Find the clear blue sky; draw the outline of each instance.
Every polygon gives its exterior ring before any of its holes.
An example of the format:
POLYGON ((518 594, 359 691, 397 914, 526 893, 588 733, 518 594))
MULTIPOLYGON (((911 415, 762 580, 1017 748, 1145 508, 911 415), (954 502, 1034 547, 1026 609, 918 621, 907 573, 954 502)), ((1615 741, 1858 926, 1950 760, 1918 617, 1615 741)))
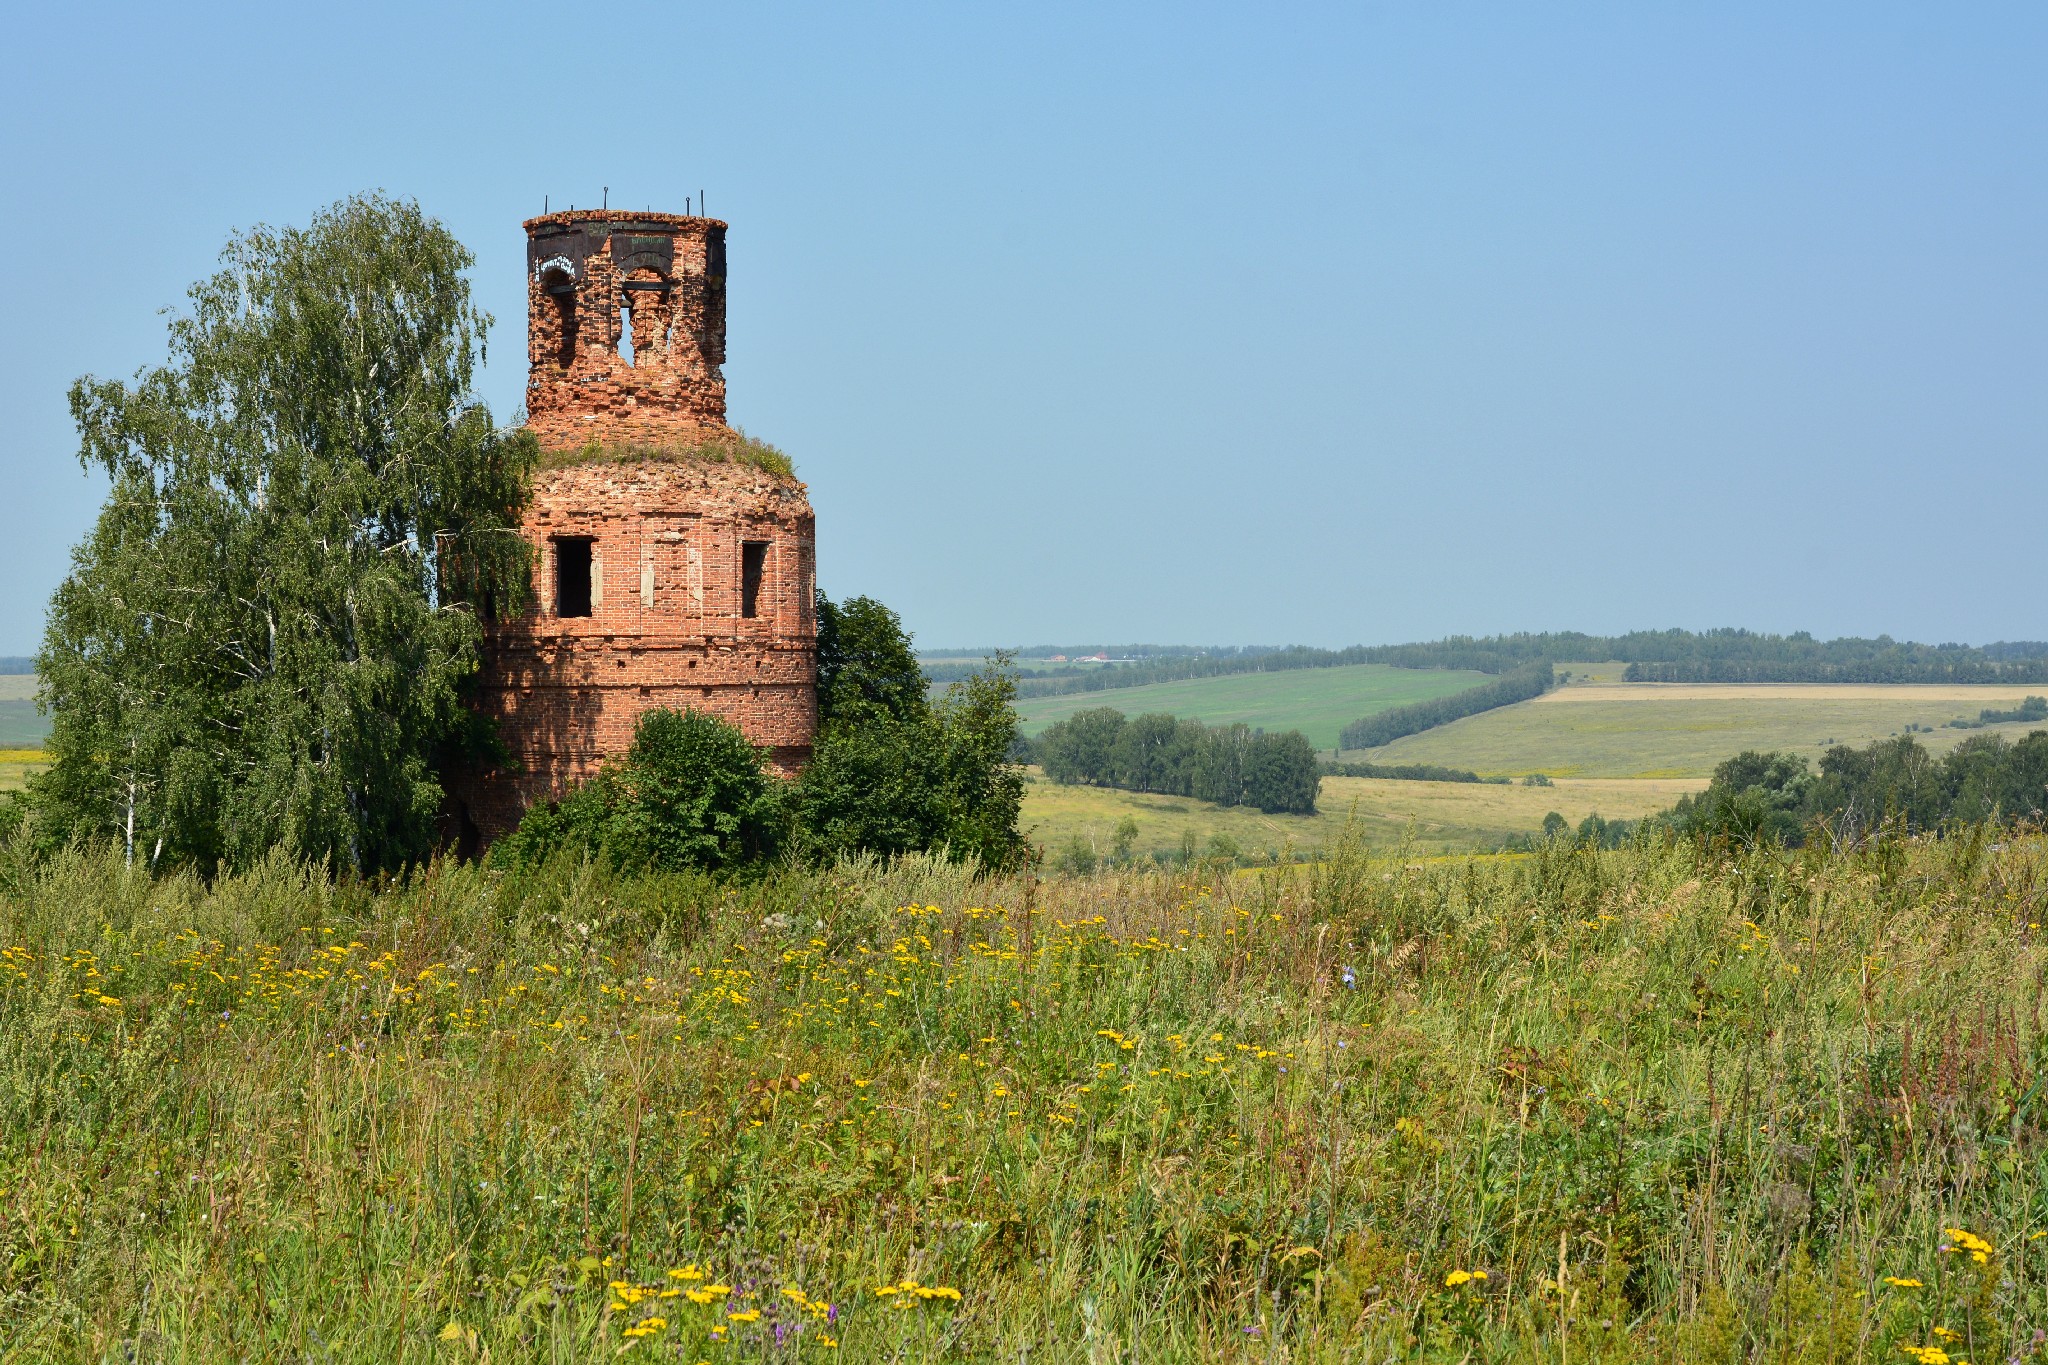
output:
POLYGON ((1518 629, 1742 626, 1939 639, 2048 638, 2048 7, 2031 4, 1549 4, 722 6, 128 5, 17 9, 3 108, 11 283, 0 306, 0 468, 9 496, 0 548, 0 653, 25 652, 102 490, 77 468, 64 388, 78 374, 125 375, 163 355, 162 318, 236 227, 305 221, 321 204, 369 187, 416 198, 477 252, 476 291, 498 318, 483 395, 506 418, 523 392, 522 216, 571 203, 677 208, 701 188, 731 227, 731 415, 790 452, 812 488, 825 589, 887 600, 929 646, 1062 640, 1357 643, 1518 629))

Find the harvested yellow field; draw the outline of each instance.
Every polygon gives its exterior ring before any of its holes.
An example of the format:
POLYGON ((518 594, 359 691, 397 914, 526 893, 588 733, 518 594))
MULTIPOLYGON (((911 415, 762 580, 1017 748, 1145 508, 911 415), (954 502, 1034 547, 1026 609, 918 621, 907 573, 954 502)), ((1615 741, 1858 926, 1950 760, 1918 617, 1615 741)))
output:
POLYGON ((47 757, 42 751, 33 749, 0 749, 0 792, 18 790, 24 786, 29 775, 47 766, 47 757))
POLYGON ((1888 704, 1952 704, 1968 708, 1963 714, 1974 716, 1978 709, 2015 709, 2027 694, 2048 694, 2048 684, 2026 687, 1973 685, 1793 684, 1728 684, 1592 683, 1563 686, 1533 700, 1532 705, 1585 704, 1628 702, 1653 704, 1692 700, 1812 703, 1825 702, 1878 702, 1888 704))
POLYGON ((1476 828, 1521 832, 1539 829, 1546 814, 1555 811, 1575 824, 1594 813, 1609 819, 1635 819, 1668 808, 1684 795, 1704 789, 1705 778, 1632 779, 1557 778, 1549 788, 1483 783, 1415 782, 1333 777, 1324 779, 1318 803, 1324 818, 1344 819, 1355 803, 1359 817, 1403 826, 1414 823, 1420 833, 1476 828))
POLYGON ((1381 748, 1345 754, 1345 758, 1384 764, 1425 763, 1468 769, 1484 775, 1626 778, 1705 777, 1719 762, 1746 750, 1790 752, 1815 762, 1830 746, 1858 746, 1908 732, 1937 755, 1975 735, 2002 734, 2010 740, 2044 727, 2038 722, 2018 722, 1973 729, 1947 728, 1951 719, 1975 719, 1982 709, 2013 710, 2029 692, 2023 688, 1922 685, 1811 685, 1573 684, 1536 698, 1397 740, 1381 748))
POLYGON ((1292 850, 1303 855, 1330 845, 1354 814, 1369 844, 1390 847, 1411 836, 1424 851, 1452 853, 1496 847, 1513 837, 1539 832, 1545 815, 1554 810, 1575 825, 1591 813, 1610 819, 1634 819, 1669 807, 1683 795, 1704 787, 1704 780, 1560 780, 1551 787, 1345 778, 1323 778, 1318 815, 1268 815, 1246 807, 1221 807, 1187 798, 1053 784, 1033 770, 1026 790, 1021 824, 1033 842, 1055 853, 1077 838, 1103 856, 1113 849, 1117 825, 1127 817, 1139 827, 1132 850, 1141 856, 1180 851, 1191 838, 1197 851, 1207 851, 1219 836, 1248 856, 1292 850))

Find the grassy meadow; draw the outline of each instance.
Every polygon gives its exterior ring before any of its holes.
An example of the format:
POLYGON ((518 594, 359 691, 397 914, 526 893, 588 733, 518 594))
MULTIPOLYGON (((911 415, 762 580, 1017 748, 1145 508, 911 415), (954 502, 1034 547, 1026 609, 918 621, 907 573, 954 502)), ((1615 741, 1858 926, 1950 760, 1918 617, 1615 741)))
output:
POLYGON ((1632 780, 1562 779, 1547 787, 1329 777, 1322 780, 1317 815, 1265 814, 1249 807, 1223 807, 1193 799, 1051 783, 1032 769, 1020 825, 1035 844, 1056 852, 1078 837, 1100 856, 1113 850, 1116 826, 1128 817, 1139 827, 1132 851, 1139 857, 1176 853, 1189 846, 1204 854, 1220 835, 1248 858, 1263 855, 1311 856, 1342 839, 1355 814, 1354 836, 1379 849, 1408 842, 1434 855, 1498 847, 1513 837, 1539 833, 1546 813, 1556 810, 1575 826, 1588 814, 1631 820, 1669 807, 1685 794, 1705 787, 1700 779, 1632 780))
POLYGON ((32 748, 40 745, 49 733, 49 724, 46 718, 37 713, 34 701, 38 681, 34 674, 0 674, 0 749, 23 747, 32 748))
POLYGON ((1487 675, 1465 671, 1402 669, 1373 664, 1228 675, 1101 691, 1019 699, 1018 708, 1026 735, 1034 735, 1050 724, 1085 709, 1108 705, 1130 716, 1156 711, 1196 719, 1208 724, 1244 723, 1269 730, 1301 730, 1316 748, 1334 749, 1344 726, 1368 714, 1461 691, 1488 681, 1487 675))
POLYGON ((0 862, 0 1354, 42 1361, 860 1360, 1667 1361, 2038 1360, 2048 1305, 2048 1142, 2042 1021, 2048 847, 1974 837, 1715 859, 1686 847, 1432 863, 1349 845, 1325 864, 1230 876, 1133 874, 1027 883, 919 861, 727 884, 673 877, 620 881, 571 863, 516 877, 445 865, 384 886, 334 884, 281 862, 242 878, 146 880, 97 855, 0 862))
POLYGON ((46 756, 41 750, 0 748, 0 792, 19 790, 24 787, 28 776, 46 766, 46 756))
POLYGON ((1574 683, 1537 699, 1464 719, 1369 750, 1346 752, 1345 759, 1383 763, 1433 763, 1493 774, 1625 778, 1707 777, 1718 762, 1746 749, 1779 750, 1817 759, 1831 744, 1863 745, 1904 731, 1909 723, 1932 730, 1917 737, 1931 752, 1942 754, 1972 734, 2000 733, 2014 739, 2041 727, 2038 722, 1962 730, 1941 728, 1951 718, 1975 718, 1980 709, 2016 707, 2029 688, 1954 686, 1702 685, 1627 684, 1582 686, 1574 683))

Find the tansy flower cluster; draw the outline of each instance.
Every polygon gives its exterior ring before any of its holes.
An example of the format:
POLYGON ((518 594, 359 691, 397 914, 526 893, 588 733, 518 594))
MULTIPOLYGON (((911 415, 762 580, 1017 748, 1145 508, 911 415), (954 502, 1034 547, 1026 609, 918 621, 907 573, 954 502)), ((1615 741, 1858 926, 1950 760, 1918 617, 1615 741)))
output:
POLYGON ((907 1277, 897 1283, 878 1286, 873 1291, 877 1297, 893 1300, 898 1308, 908 1308, 923 1300, 943 1299, 958 1302, 963 1298, 958 1288, 924 1285, 914 1278, 907 1277))
POLYGON ((1960 1228, 1946 1228, 1944 1233, 1952 1239, 1953 1246, 1946 1248, 1958 1254, 1968 1254, 1974 1263, 1981 1265, 1987 1264, 1994 1250, 1990 1243, 1970 1232, 1960 1228))

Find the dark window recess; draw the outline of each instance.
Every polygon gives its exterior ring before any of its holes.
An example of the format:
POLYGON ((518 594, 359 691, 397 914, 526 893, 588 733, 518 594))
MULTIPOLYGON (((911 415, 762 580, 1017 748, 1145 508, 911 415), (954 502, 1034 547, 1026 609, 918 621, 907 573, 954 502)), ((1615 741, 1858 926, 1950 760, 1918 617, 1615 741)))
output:
POLYGON ((750 619, 758 616, 759 599, 768 547, 767 542, 743 542, 741 560, 741 617, 750 619))
POLYGON ((592 613, 592 540, 585 538, 555 540, 557 615, 561 617, 589 617, 592 613))
POLYGON ((545 278, 546 290, 556 315, 557 347, 556 362, 565 369, 573 365, 576 352, 578 323, 574 282, 557 272, 551 272, 545 278))

